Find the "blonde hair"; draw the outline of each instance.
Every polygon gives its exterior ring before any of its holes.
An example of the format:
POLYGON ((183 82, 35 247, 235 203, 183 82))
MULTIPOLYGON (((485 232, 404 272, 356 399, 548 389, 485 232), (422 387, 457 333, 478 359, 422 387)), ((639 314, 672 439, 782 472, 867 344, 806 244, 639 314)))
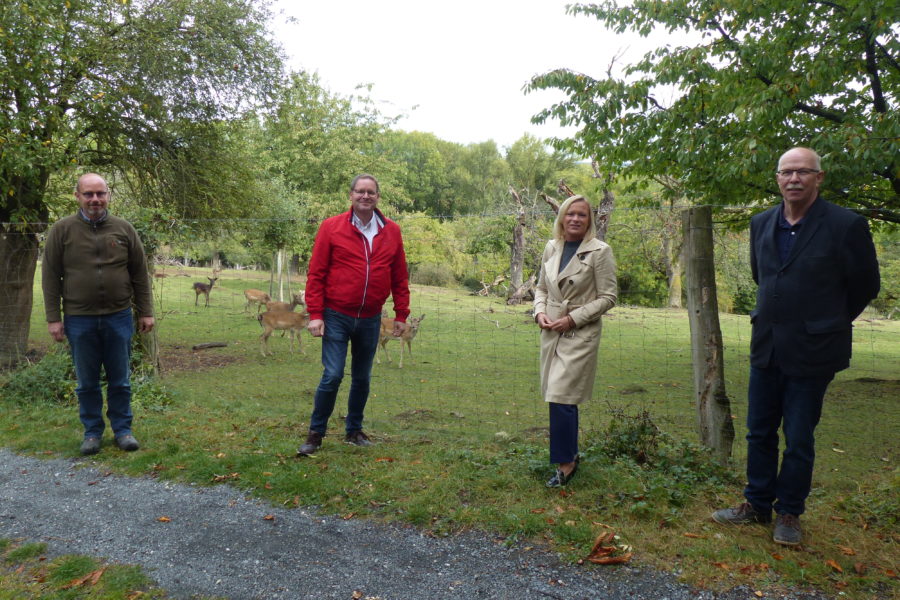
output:
POLYGON ((584 202, 588 205, 589 224, 582 241, 586 241, 596 238, 596 233, 595 218, 593 209, 587 199, 583 196, 579 195, 568 197, 559 207, 553 229, 555 240, 564 240, 565 235, 564 226, 564 218, 570 206, 576 202, 584 202))

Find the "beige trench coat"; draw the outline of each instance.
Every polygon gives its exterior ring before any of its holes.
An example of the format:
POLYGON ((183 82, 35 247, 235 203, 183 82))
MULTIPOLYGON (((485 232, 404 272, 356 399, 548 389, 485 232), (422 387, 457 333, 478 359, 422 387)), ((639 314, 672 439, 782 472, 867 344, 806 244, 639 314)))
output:
POLYGON ((601 315, 614 307, 617 297, 616 267, 612 250, 608 244, 597 239, 583 241, 563 271, 558 272, 564 242, 560 240, 548 241, 543 254, 541 273, 536 288, 533 314, 545 313, 552 320, 568 314, 576 325, 575 329, 562 334, 551 330, 541 330, 541 351, 540 355, 542 395, 545 401, 571 405, 577 405, 591 397, 597 366, 597 357, 602 325, 601 315))

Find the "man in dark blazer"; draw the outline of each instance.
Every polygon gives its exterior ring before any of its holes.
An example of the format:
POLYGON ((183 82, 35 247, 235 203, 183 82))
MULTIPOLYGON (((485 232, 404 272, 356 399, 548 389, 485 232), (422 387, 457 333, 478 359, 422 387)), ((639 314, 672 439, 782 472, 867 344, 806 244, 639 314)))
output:
POLYGON ((758 286, 756 309, 750 313, 752 326, 747 425, 747 485, 744 491, 746 501, 737 507, 717 510, 712 518, 722 524, 770 523, 773 509, 777 515, 773 540, 783 545, 799 545, 802 536, 799 519, 811 488, 814 459, 814 431, 820 418, 825 392, 835 373, 850 366, 853 321, 877 294, 881 283, 876 255, 866 218, 819 198, 818 192, 825 175, 818 155, 812 149, 797 147, 786 152, 779 160, 776 177, 784 202, 751 218, 751 272, 758 286), (778 427, 783 426, 785 448, 779 470, 778 427))

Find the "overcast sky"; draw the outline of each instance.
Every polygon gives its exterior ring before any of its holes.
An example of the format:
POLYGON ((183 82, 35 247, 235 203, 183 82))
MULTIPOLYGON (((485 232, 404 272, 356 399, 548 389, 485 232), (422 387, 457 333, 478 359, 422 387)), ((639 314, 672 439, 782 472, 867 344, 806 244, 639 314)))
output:
POLYGON ((522 88, 532 76, 561 66, 597 76, 605 72, 612 58, 623 50, 631 63, 651 48, 651 42, 635 37, 621 37, 606 31, 594 17, 566 15, 565 6, 572 0, 457 0, 451 3, 422 0, 277 0, 275 7, 297 20, 277 19, 275 33, 288 56, 291 68, 318 73, 323 86, 344 97, 354 93, 357 85, 373 83, 371 95, 384 115, 406 115, 397 128, 430 132, 445 140, 466 144, 492 139, 504 148, 527 132, 541 138, 566 134, 560 127, 531 125, 530 117, 563 96, 554 91, 524 95, 522 88))

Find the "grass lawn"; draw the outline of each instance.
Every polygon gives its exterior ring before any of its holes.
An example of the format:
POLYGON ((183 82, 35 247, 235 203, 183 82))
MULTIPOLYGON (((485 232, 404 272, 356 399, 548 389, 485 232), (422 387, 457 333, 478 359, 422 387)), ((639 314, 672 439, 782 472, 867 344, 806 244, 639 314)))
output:
MULTIPOLYGON (((224 481, 282 506, 317 506, 324 512, 351 517, 406 521, 439 536, 476 528, 521 544, 546 546, 575 562, 587 556, 597 536, 614 531, 617 558, 631 553, 630 561, 678 573, 684 581, 713 588, 747 585, 758 591, 811 588, 853 599, 897 596, 899 485, 896 436, 900 393, 900 322, 860 320, 856 327, 853 368, 839 374, 828 393, 818 439, 814 487, 804 519, 805 543, 797 550, 776 546, 767 527, 725 528, 710 521, 711 510, 739 502, 742 483, 749 322, 746 316, 722 314, 727 384, 735 420, 734 464, 726 471, 711 464, 702 452, 682 442, 696 439, 687 315, 682 311, 617 307, 605 318, 595 396, 581 411, 583 461, 578 476, 566 491, 547 490, 546 407, 539 397, 537 330, 526 307, 508 307, 501 301, 440 288, 413 286, 412 312, 425 317, 403 369, 397 368, 398 344, 387 345, 394 362, 375 365, 365 427, 378 445, 364 450, 342 444, 346 380, 322 450, 311 459, 294 458, 305 435, 314 391, 320 376, 319 341, 302 335, 304 354, 288 352, 288 339, 274 335, 269 342, 275 356, 261 357, 257 319, 243 311, 243 288, 265 289, 268 282, 249 272, 223 271, 210 296, 210 308, 195 307, 192 281, 205 281, 205 272, 190 270, 155 280, 164 385, 175 400, 165 407, 152 396, 136 401, 134 429, 144 448, 132 455, 106 449, 93 461, 117 472, 212 485, 224 481), (192 351, 193 344, 225 341, 226 347, 192 351)), ((8 398, 0 406, 0 445, 41 456, 75 457, 82 433, 75 406, 8 398)), ((31 334, 35 347, 49 347, 38 285, 31 334)))

